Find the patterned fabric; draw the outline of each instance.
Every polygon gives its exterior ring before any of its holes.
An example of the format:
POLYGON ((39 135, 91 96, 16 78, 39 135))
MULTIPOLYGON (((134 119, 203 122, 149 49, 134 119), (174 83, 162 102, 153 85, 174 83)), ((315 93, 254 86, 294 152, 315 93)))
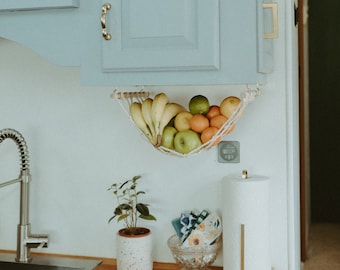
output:
POLYGON ((182 236, 181 238, 182 242, 185 241, 190 234, 194 227, 196 223, 198 218, 200 218, 193 212, 189 212, 191 213, 182 213, 180 218, 181 230, 182 236))
POLYGON ((212 213, 207 216, 203 221, 198 224, 194 230, 192 230, 186 240, 184 240, 182 246, 185 247, 199 247, 206 246, 210 245, 215 242, 222 233, 222 223, 220 218, 216 213, 212 213))
POLYGON ((172 223, 177 235, 181 240, 182 246, 187 247, 199 247, 213 244, 216 240, 221 235, 222 231, 222 223, 220 217, 215 213, 210 213, 206 210, 202 210, 204 211, 198 212, 193 211, 189 212, 181 213, 180 217, 173 220, 172 223))

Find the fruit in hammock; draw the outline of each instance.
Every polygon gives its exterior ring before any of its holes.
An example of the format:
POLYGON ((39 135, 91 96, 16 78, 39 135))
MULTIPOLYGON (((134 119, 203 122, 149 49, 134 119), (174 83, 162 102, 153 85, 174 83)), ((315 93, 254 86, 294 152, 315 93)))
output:
POLYGON ((156 137, 157 136, 154 125, 152 119, 151 115, 151 111, 153 100, 150 98, 146 98, 142 103, 142 111, 143 117, 147 125, 148 126, 151 133, 152 137, 156 137))
POLYGON ((210 106, 208 98, 202 95, 197 95, 193 97, 192 97, 190 101, 189 102, 189 109, 192 114, 203 114, 205 115, 209 110, 210 106))
POLYGON ((178 132, 177 129, 171 126, 166 126, 163 131, 161 139, 161 145, 166 148, 170 149, 174 149, 174 138, 177 132, 178 132))
POLYGON ((218 129, 222 127, 223 125, 227 120, 227 119, 224 115, 220 114, 221 115, 214 116, 214 117, 210 119, 210 126, 212 126, 218 128, 218 129))
POLYGON ((233 96, 229 96, 222 100, 221 105, 220 103, 220 108, 221 114, 228 118, 231 116, 235 109, 239 104, 241 100, 237 97, 233 96))
POLYGON ((190 120, 193 116, 190 112, 186 111, 184 111, 179 113, 178 113, 176 117, 175 118, 174 122, 174 126, 178 131, 182 131, 190 129, 190 120))
POLYGON ((199 134, 191 130, 183 130, 185 131, 180 131, 176 133, 174 140, 174 146, 176 151, 183 154, 186 154, 201 146, 202 143, 199 134))
POLYGON ((160 122, 165 108, 169 100, 168 99, 167 95, 164 93, 160 93, 156 95, 155 96, 152 103, 151 111, 151 115, 152 119, 155 129, 156 134, 160 134, 159 133, 160 122))
POLYGON ((224 135, 230 134, 234 130, 236 126, 235 123, 231 123, 229 127, 230 128, 228 128, 223 132, 223 136, 224 135))
POLYGON ((176 103, 167 103, 164 110, 161 120, 160 119, 159 130, 157 136, 158 137, 157 139, 160 146, 161 142, 161 139, 163 132, 164 129, 173 118, 179 113, 183 111, 185 111, 185 109, 183 106, 176 103))
POLYGON ((199 133, 204 132, 202 131, 208 127, 209 127, 209 122, 208 118, 207 118, 203 115, 199 114, 195 114, 190 120, 190 129, 194 131, 199 133))
POLYGON ((142 109, 142 104, 138 102, 133 102, 130 106, 130 114, 132 119, 135 124, 145 135, 150 141, 153 145, 155 145, 157 141, 156 139, 158 139, 156 137, 152 136, 151 132, 146 123, 143 116, 142 109))
POLYGON ((217 105, 211 105, 207 114, 206 115, 206 116, 209 120, 215 116, 222 114, 220 112, 220 107, 217 105))
MULTIPOLYGON (((213 138, 218 131, 219 129, 211 126, 207 128, 201 133, 201 137, 200 137, 203 144, 207 142, 213 138)), ((216 138, 214 142, 213 142, 211 146, 215 146, 216 145, 221 141, 221 137, 217 138, 216 138)))

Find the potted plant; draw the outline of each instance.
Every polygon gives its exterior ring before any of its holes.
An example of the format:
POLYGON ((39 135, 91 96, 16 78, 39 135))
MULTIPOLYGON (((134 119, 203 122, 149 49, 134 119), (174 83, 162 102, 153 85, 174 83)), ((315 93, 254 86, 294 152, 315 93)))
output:
POLYGON ((140 198, 145 192, 137 189, 138 180, 142 178, 138 175, 121 183, 113 183, 108 190, 112 191, 117 203, 117 205, 114 210, 114 214, 108 221, 109 223, 117 217, 117 222, 123 221, 125 225, 124 228, 120 229, 117 234, 117 270, 152 270, 153 261, 152 260, 152 240, 150 228, 140 227, 138 225, 138 220, 143 219, 152 221, 157 219, 149 212, 149 205, 144 203, 140 202, 140 198))

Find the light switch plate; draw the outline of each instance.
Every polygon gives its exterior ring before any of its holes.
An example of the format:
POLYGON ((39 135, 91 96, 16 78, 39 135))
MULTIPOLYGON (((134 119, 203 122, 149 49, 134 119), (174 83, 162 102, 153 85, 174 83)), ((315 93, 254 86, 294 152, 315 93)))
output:
POLYGON ((240 143, 237 141, 221 141, 218 145, 218 162, 221 163, 239 163, 240 161, 240 143))

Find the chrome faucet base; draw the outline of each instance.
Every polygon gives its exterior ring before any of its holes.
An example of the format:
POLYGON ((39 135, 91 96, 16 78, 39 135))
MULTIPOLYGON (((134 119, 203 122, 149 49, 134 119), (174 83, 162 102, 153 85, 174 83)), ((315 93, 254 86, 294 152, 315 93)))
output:
POLYGON ((29 262, 33 259, 32 258, 30 250, 32 248, 44 248, 48 247, 48 235, 39 235, 31 234, 31 228, 30 224, 24 225, 20 225, 19 223, 18 227, 17 244, 17 254, 15 260, 15 261, 20 262, 29 262))

